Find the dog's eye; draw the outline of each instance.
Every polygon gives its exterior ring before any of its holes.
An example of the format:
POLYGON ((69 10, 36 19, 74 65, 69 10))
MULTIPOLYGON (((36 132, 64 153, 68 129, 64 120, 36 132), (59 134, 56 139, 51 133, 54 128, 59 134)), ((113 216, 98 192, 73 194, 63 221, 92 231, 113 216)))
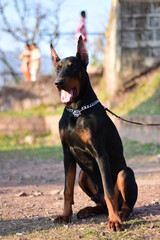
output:
POLYGON ((68 68, 72 68, 71 69, 73 68, 73 63, 71 62, 68 63, 68 68))
POLYGON ((61 72, 60 71, 62 67, 61 63, 60 65, 59 63, 57 66, 57 72, 61 72))

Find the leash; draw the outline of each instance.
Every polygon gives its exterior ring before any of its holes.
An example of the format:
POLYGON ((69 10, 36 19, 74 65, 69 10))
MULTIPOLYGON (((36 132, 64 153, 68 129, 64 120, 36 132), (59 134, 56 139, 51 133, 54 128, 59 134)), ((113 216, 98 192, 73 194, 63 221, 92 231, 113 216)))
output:
MULTIPOLYGON (((87 105, 81 107, 81 109, 76 109, 76 110, 69 108, 66 107, 65 109, 69 112, 76 118, 78 118, 81 114, 81 112, 88 109, 93 107, 94 106, 99 103, 99 102, 98 98, 97 100, 87 105)), ((121 117, 114 113, 110 110, 107 107, 103 106, 105 111, 109 112, 111 114, 117 118, 125 122, 137 125, 144 126, 160 126, 160 124, 156 123, 155 124, 151 123, 144 123, 133 121, 128 120, 121 117)))
POLYGON ((110 110, 108 108, 104 107, 105 110, 117 118, 128 123, 131 123, 136 125, 145 126, 160 126, 160 124, 156 123, 155 124, 149 123, 142 123, 134 121, 131 121, 123 118, 114 113, 110 110))

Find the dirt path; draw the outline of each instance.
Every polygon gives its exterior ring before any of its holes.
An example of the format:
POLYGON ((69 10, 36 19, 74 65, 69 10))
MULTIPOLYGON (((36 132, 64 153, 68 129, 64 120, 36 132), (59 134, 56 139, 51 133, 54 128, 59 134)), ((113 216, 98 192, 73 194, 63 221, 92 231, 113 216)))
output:
MULTIPOLYGON (((86 195, 81 190, 76 183, 75 192, 75 203, 73 209, 74 213, 72 222, 73 226, 72 229, 78 231, 75 238, 64 238, 65 234, 61 236, 57 235, 60 234, 54 228, 53 220, 56 215, 62 213, 63 203, 63 184, 64 180, 63 167, 63 163, 50 160, 43 161, 41 160, 25 161, 12 158, 7 160, 0 159, 0 239, 17 239, 21 240, 32 239, 77 239, 81 238, 86 239, 91 239, 83 237, 79 232, 82 227, 77 230, 76 226, 81 223, 76 218, 76 212, 81 208, 90 205, 94 205, 86 195), (45 234, 50 232, 52 230, 52 238, 47 237, 45 234), (43 232, 42 236, 39 232, 43 232)), ((160 239, 160 161, 159 156, 155 156, 146 163, 146 159, 131 159, 128 164, 134 169, 139 187, 139 196, 135 207, 133 219, 141 219, 141 223, 145 222, 148 224, 145 239, 156 239, 160 239)), ((87 220, 83 220, 82 223, 89 226, 91 221, 95 221, 106 229, 106 216, 102 216, 87 220)), ((101 230, 99 238, 90 238, 93 239, 108 239, 102 237, 106 234, 105 230, 101 230)), ((137 234, 138 237, 133 239, 144 239, 139 231, 137 234)), ((133 238, 123 238, 126 239, 131 239, 133 238)), ((130 227, 132 229, 132 223, 130 227)))

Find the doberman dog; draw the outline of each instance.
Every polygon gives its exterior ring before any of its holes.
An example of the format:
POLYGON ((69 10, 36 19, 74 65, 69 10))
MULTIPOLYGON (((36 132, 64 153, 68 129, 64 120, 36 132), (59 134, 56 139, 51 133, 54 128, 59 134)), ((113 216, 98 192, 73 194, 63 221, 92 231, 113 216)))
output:
POLYGON ((86 207, 82 209, 77 213, 77 217, 81 219, 89 217, 95 214, 108 213, 108 226, 115 231, 123 228, 122 219, 126 219, 132 211, 137 198, 137 194, 138 190, 133 171, 127 165, 123 153, 123 149, 121 140, 117 130, 114 124, 106 113, 103 106, 99 101, 91 86, 89 78, 86 70, 88 63, 88 54, 84 43, 80 35, 77 47, 77 52, 76 57, 68 57, 61 60, 51 44, 51 52, 53 63, 55 67, 57 76, 55 84, 60 94, 61 102, 65 104, 64 111, 59 123, 60 136, 63 148, 65 174, 64 207, 63 214, 55 218, 54 223, 68 222, 71 220, 74 189, 77 163, 81 169, 79 175, 79 184, 83 191, 96 203, 95 207, 86 207))

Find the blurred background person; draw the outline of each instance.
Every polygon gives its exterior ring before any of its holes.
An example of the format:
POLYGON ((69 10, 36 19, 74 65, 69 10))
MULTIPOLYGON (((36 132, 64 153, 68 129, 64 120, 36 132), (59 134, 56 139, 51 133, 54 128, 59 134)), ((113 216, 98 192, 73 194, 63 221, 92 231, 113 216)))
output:
POLYGON ((34 42, 31 46, 31 56, 30 65, 30 69, 31 81, 37 81, 38 74, 40 69, 40 53, 39 49, 35 43, 34 42))
POLYGON ((82 35, 83 41, 86 42, 87 42, 87 32, 85 22, 86 17, 86 13, 85 11, 81 11, 81 18, 77 26, 75 36, 76 41, 78 41, 80 35, 82 35))
POLYGON ((30 68, 31 52, 30 45, 28 44, 27 43, 24 50, 20 56, 20 58, 22 61, 20 68, 21 73, 23 74, 26 81, 30 81, 31 79, 30 72, 30 68))

